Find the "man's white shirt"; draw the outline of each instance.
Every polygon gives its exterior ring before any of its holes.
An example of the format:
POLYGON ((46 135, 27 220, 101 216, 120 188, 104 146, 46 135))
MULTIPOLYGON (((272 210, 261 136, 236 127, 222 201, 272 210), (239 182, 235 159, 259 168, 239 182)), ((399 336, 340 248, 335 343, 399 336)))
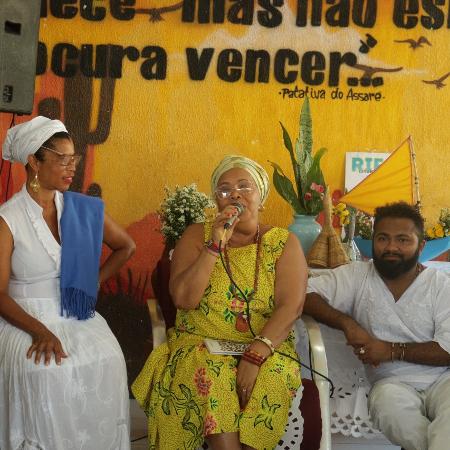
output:
MULTIPOLYGON (((361 326, 378 339, 390 342, 424 342, 435 341, 446 351, 450 353, 450 277, 432 268, 428 268, 421 272, 397 302, 371 262, 358 262, 342 266, 336 269, 323 272, 320 276, 308 279, 307 293, 316 292, 332 306, 342 312, 354 318, 361 326)), ((382 379, 405 382, 418 389, 425 389, 442 376, 450 375, 450 368, 417 364, 401 361, 381 363, 376 369, 367 363, 365 367, 368 379, 372 384, 382 379)))

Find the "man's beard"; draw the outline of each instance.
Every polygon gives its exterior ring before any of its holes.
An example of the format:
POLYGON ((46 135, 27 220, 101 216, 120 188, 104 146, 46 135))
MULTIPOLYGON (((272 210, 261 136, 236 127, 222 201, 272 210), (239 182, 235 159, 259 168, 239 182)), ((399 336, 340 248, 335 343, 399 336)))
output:
POLYGON ((401 255, 394 253, 384 252, 380 257, 376 256, 375 252, 372 246, 372 252, 374 265, 378 272, 383 278, 390 279, 394 279, 402 275, 410 270, 417 265, 420 253, 419 248, 417 248, 416 252, 410 259, 406 259, 401 255), (397 260, 388 260, 382 259, 388 255, 394 255, 400 258, 397 260))

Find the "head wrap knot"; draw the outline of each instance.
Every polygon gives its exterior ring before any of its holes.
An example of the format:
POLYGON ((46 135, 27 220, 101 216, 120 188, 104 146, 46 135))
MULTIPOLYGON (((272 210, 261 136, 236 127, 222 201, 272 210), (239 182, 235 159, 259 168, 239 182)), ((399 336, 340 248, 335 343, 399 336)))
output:
POLYGON ((66 128, 62 122, 58 120, 52 120, 42 116, 37 116, 31 120, 15 126, 11 128, 7 131, 6 138, 3 144, 3 159, 13 162, 20 162, 25 165, 28 163, 27 157, 32 154, 36 153, 43 144, 56 133, 61 132, 67 132, 66 128))
POLYGON ((240 168, 246 170, 251 176, 255 183, 260 195, 262 205, 266 201, 269 191, 269 176, 263 167, 256 162, 243 156, 235 155, 228 155, 221 161, 214 171, 211 178, 211 190, 214 195, 215 191, 220 178, 225 172, 234 168, 240 168))

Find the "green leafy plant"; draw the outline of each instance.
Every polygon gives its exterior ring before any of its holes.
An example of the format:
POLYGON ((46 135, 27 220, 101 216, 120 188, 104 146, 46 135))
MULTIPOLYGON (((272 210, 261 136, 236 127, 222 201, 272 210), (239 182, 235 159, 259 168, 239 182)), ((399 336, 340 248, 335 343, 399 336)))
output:
POLYGON ((323 174, 320 165, 320 160, 327 150, 321 147, 313 156, 312 149, 313 145, 312 132, 312 121, 308 98, 306 98, 302 106, 299 122, 299 133, 295 143, 295 150, 288 132, 281 122, 284 144, 289 153, 294 175, 294 185, 291 181, 285 174, 280 166, 276 162, 269 161, 274 169, 273 178, 273 182, 276 190, 291 206, 296 214, 311 215, 316 216, 323 208, 323 201, 325 189, 325 183, 323 174))

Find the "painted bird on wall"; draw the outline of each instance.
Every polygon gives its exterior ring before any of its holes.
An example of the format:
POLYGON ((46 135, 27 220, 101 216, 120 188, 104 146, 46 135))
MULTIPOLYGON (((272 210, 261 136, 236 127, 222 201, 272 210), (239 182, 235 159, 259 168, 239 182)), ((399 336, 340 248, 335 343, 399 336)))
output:
POLYGON ((374 67, 360 64, 356 64, 352 67, 356 69, 361 70, 364 72, 362 77, 370 79, 376 72, 396 72, 400 71, 404 68, 402 67, 390 68, 374 67))
POLYGON ((181 2, 171 5, 165 7, 153 8, 141 8, 135 9, 135 14, 149 14, 149 18, 150 22, 156 22, 164 20, 162 15, 166 13, 172 12, 182 8, 183 4, 183 0, 181 2))
POLYGON ((427 84, 434 84, 438 90, 439 89, 440 89, 447 85, 442 82, 446 79, 446 78, 450 76, 450 72, 447 73, 438 79, 434 80, 423 80, 421 81, 427 84))
POLYGON ((432 46, 432 45, 426 37, 422 36, 420 36, 417 40, 411 39, 413 38, 402 40, 394 40, 395 43, 407 43, 409 44, 409 48, 411 48, 415 50, 420 47, 423 47, 423 44, 428 44, 426 45, 432 46))

